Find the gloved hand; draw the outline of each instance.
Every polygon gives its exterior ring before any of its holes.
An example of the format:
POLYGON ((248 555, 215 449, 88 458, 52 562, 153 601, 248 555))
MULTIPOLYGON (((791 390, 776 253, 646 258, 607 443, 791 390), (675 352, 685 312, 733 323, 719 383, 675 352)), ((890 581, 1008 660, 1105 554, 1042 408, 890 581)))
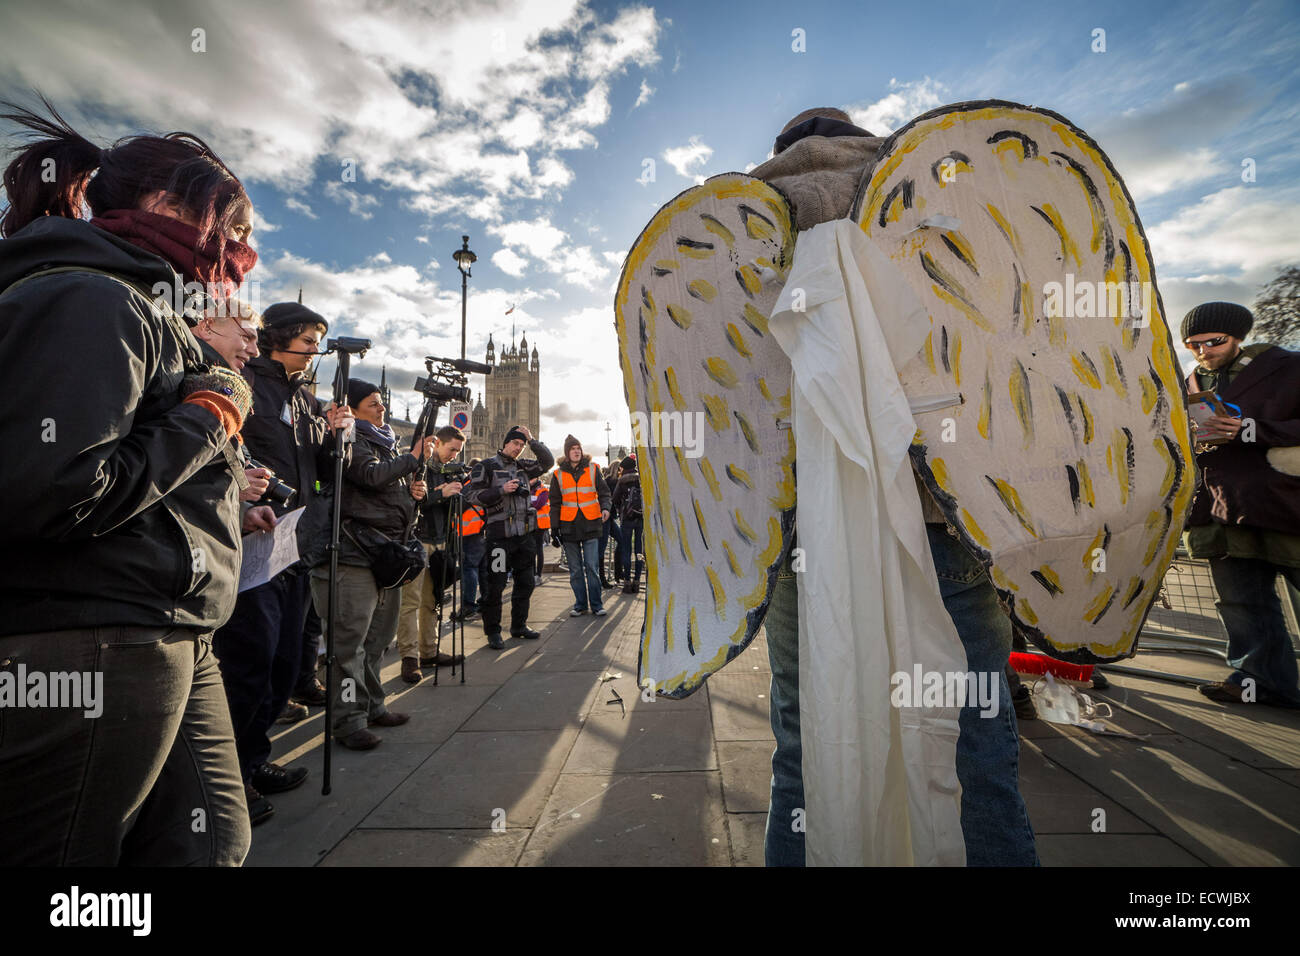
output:
POLYGON ((239 431, 252 406, 252 392, 246 380, 238 374, 224 367, 214 367, 205 373, 187 375, 182 382, 180 390, 182 401, 205 408, 221 420, 228 438, 233 438, 239 431))
POLYGON ((561 540, 557 532, 553 531, 550 537, 552 545, 557 548, 561 546, 561 540))

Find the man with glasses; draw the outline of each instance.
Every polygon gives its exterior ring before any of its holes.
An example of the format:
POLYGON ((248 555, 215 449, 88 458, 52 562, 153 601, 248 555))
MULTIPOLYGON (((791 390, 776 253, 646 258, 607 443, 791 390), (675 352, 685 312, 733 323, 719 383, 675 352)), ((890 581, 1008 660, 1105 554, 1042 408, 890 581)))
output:
POLYGON ((1300 707, 1300 675, 1275 585, 1279 573, 1295 588, 1300 588, 1300 353, 1263 343, 1241 347, 1253 324, 1253 313, 1239 304, 1212 301, 1193 308, 1182 321, 1182 340, 1198 362, 1187 378, 1188 392, 1214 392, 1236 414, 1209 418, 1197 428, 1199 484, 1188 522, 1186 546, 1192 557, 1207 559, 1218 596, 1217 607, 1229 638, 1228 659, 1234 671, 1226 680, 1201 686, 1200 691, 1212 700, 1225 703, 1260 702, 1277 706, 1300 707))

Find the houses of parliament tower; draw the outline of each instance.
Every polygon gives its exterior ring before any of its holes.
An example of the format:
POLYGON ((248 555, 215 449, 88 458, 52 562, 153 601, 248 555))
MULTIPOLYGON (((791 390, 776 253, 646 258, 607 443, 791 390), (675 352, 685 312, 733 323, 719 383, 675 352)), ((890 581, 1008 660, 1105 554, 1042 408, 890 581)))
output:
POLYGON ((508 348, 503 346, 498 357, 491 335, 486 348, 485 363, 493 367, 492 374, 486 376, 486 400, 481 392, 472 413, 471 435, 466 443, 465 460, 490 457, 499 450, 502 438, 512 425, 525 424, 536 438, 540 431, 540 401, 539 394, 540 366, 538 352, 535 346, 529 354, 526 333, 515 346, 512 332, 512 342, 508 348))

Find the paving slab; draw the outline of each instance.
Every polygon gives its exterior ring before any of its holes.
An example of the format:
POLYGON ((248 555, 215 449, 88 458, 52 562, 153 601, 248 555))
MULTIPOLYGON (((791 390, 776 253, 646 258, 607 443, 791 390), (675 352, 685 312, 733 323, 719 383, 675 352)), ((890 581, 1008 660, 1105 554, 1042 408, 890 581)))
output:
POLYGON ((416 867, 469 866, 514 866, 530 833, 525 829, 509 829, 505 831, 455 829, 451 830, 374 830, 360 829, 353 832, 322 860, 320 865, 327 867, 352 866, 416 867))
POLYGON ((605 775, 563 774, 520 860, 520 866, 724 866, 731 861, 721 794, 720 775, 716 772, 638 773, 605 775))
POLYGON ((721 771, 725 807, 729 814, 766 812, 770 802, 771 786, 771 766, 774 744, 764 741, 720 741, 717 745, 719 766, 721 771))
POLYGON ((733 671, 725 668, 708 679, 707 684, 717 740, 774 740, 770 723, 769 699, 771 679, 770 674, 759 671, 733 671))
POLYGON ((1037 850, 1043 867, 1189 867, 1204 866, 1202 862, 1165 836, 1153 834, 1049 834, 1037 840, 1037 850))
POLYGON ((464 729, 474 731, 527 729, 556 730, 578 725, 585 719, 596 691, 598 674, 590 672, 543 672, 531 670, 514 675, 493 694, 465 725, 464 729))
POLYGON ((1022 742, 1019 763, 1020 789, 1036 836, 1057 833, 1091 834, 1094 820, 1103 819, 1106 833, 1154 833, 1152 827, 1126 810, 1118 803, 1047 757, 1035 743, 1022 742), (1094 812, 1103 809, 1105 816, 1101 818, 1094 812))
POLYGON ((625 717, 617 713, 590 716, 586 721, 564 768, 564 773, 589 773, 714 770, 718 767, 708 710, 698 708, 653 712, 648 706, 631 712, 625 717))
POLYGON ((365 828, 451 828, 530 827, 535 824, 577 736, 576 728, 563 731, 464 732, 454 735, 436 754, 412 773, 364 819, 365 828))
POLYGON ((732 865, 742 867, 764 867, 764 840, 768 813, 729 813, 725 817, 731 841, 732 855, 732 865))
POLYGON ((1111 738, 1069 739, 1036 742, 1045 755, 1148 823, 1199 860, 1214 865, 1300 865, 1300 827, 1296 813, 1295 787, 1185 737, 1170 736, 1154 744, 1140 744, 1111 738))

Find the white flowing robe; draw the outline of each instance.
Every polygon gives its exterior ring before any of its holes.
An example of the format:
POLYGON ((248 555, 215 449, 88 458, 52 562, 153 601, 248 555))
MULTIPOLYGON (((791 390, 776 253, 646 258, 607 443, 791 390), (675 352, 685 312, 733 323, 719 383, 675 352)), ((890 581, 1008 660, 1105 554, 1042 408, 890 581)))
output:
POLYGON ((851 221, 822 223, 798 236, 792 272, 771 315, 771 330, 793 365, 792 411, 797 450, 797 544, 806 551, 799 586, 800 711, 806 810, 806 852, 808 865, 964 865, 965 859, 955 758, 959 730, 957 707, 896 707, 891 704, 891 675, 897 672, 966 672, 966 656, 941 598, 907 451, 917 428, 897 373, 921 348, 931 324, 923 306, 888 258, 851 221))

